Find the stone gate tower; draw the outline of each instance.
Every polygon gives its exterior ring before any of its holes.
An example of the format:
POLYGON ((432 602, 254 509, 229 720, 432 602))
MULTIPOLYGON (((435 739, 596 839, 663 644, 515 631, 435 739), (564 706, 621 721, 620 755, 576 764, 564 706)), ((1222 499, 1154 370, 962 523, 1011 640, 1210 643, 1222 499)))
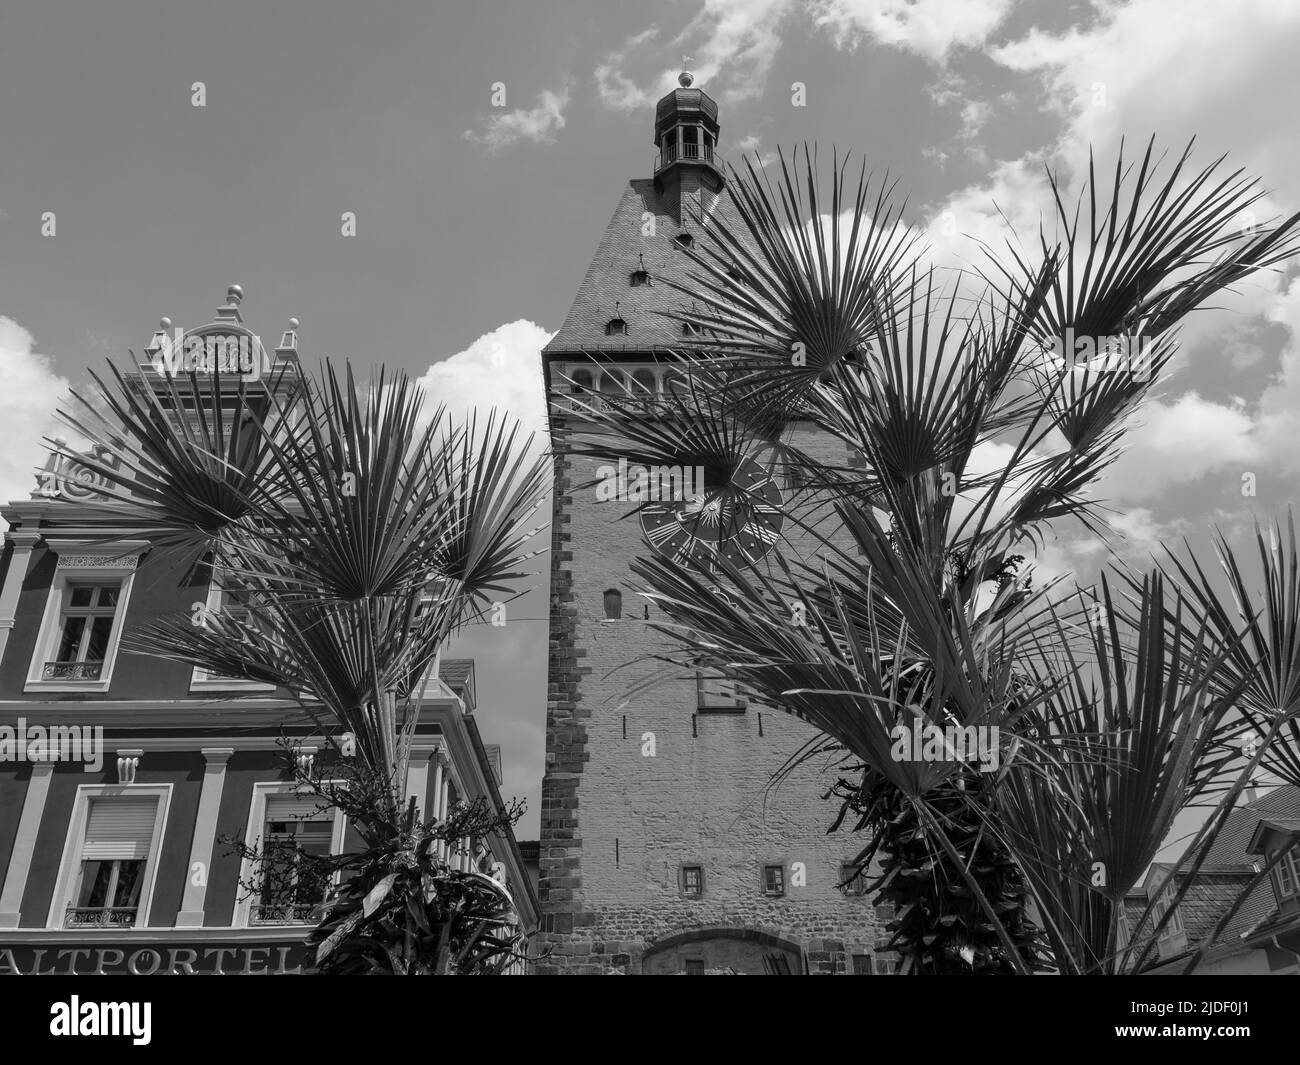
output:
MULTIPOLYGON (((764 787, 786 760, 814 735, 807 725, 770 708, 746 704, 705 678, 676 677, 643 692, 637 685, 665 666, 644 660, 662 646, 630 581, 629 562, 649 550, 631 503, 598 502, 595 489, 580 487, 594 477, 597 461, 560 455, 555 470, 545 772, 542 793, 540 871, 543 958, 538 973, 873 972, 886 969, 880 920, 865 896, 841 889, 843 863, 862 847, 849 833, 825 834, 835 808, 819 799, 830 781, 811 766, 801 769, 773 792, 764 787)), ((563 326, 542 353, 551 427, 558 451, 576 418, 572 393, 598 394, 628 379, 658 391, 670 386, 672 351, 683 348, 682 296, 661 279, 685 274, 690 262, 685 250, 715 217, 734 218, 718 151, 718 105, 685 74, 655 108, 655 174, 627 183, 563 326)))

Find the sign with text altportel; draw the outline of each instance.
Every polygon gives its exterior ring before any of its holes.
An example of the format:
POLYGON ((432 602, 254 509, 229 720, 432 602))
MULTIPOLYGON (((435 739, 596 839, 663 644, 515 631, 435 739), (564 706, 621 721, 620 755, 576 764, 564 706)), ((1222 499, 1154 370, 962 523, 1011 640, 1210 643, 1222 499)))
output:
POLYGON ((299 975, 315 950, 301 941, 216 944, 212 943, 134 942, 129 941, 66 943, 51 941, 43 945, 0 943, 0 975, 299 975))
POLYGON ((157 373, 168 376, 196 373, 205 374, 237 375, 247 382, 256 381, 271 370, 271 360, 259 336, 237 327, 217 325, 186 333, 177 327, 171 337, 163 332, 151 363, 157 373))

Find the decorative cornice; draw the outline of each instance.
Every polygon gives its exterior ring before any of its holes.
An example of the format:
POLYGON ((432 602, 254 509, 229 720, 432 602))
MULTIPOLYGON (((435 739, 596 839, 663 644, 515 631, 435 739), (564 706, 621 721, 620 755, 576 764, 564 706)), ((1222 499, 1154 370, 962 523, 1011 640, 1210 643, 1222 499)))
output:
POLYGON ((139 555, 123 556, 93 555, 60 555, 55 569, 62 570, 67 569, 134 570, 138 567, 139 555))
POLYGON ((58 556, 56 569, 87 569, 136 570, 141 556, 150 546, 149 541, 140 540, 122 540, 109 542, 46 536, 46 546, 58 556))

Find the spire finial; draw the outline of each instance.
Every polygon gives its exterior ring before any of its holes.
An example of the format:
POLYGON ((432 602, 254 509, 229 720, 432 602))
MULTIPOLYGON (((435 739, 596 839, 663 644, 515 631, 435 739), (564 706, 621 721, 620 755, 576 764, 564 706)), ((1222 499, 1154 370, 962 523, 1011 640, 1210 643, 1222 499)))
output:
POLYGON ((679 85, 684 88, 688 88, 694 83, 694 75, 688 71, 683 70, 679 75, 678 80, 679 85))
POLYGON ((239 307, 244 295, 242 287, 237 284, 228 285, 226 302, 217 311, 216 320, 222 322, 229 322, 242 323, 242 314, 239 307))

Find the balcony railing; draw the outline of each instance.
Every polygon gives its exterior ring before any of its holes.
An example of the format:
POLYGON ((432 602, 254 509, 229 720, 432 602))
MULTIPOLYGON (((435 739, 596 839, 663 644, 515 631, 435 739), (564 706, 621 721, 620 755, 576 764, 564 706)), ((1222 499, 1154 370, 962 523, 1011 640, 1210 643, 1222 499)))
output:
POLYGON ((42 675, 43 680, 100 680, 104 661, 55 661, 44 663, 42 675))
POLYGON ((614 409, 611 405, 594 393, 585 393, 578 395, 561 395, 556 397, 559 406, 562 411, 579 414, 584 414, 590 411, 602 412, 609 412, 614 409))
POLYGON ((317 907, 313 904, 257 904, 252 907, 250 915, 250 923, 261 925, 275 925, 308 924, 313 923, 313 912, 317 907))
POLYGON ((722 170, 723 158, 712 146, 695 143, 683 143, 680 147, 670 143, 657 154, 655 169, 656 173, 679 159, 693 161, 702 161, 722 170))
POLYGON ((67 907, 65 914, 65 927, 74 928, 109 927, 130 927, 135 924, 138 907, 67 907))

